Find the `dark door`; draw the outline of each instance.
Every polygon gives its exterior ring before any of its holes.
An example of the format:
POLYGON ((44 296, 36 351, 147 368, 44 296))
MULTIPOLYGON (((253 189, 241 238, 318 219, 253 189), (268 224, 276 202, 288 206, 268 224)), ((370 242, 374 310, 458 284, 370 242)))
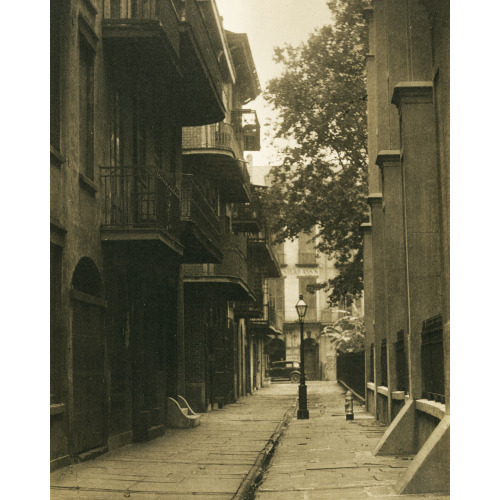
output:
POLYGON ((232 328, 219 326, 217 327, 212 327, 210 331, 210 337, 212 341, 213 377, 213 393, 214 399, 213 403, 217 402, 226 404, 234 400, 233 394, 234 378, 233 349, 233 332, 232 328))
POLYGON ((306 339, 304 343, 304 368, 306 375, 309 380, 319 380, 319 356, 318 345, 314 339, 306 339))
POLYGON ((105 394, 104 371, 104 342, 101 325, 101 308, 96 305, 74 299, 73 306, 72 331, 73 335, 73 362, 74 418, 73 427, 74 449, 77 454, 104 445, 104 410, 105 394))

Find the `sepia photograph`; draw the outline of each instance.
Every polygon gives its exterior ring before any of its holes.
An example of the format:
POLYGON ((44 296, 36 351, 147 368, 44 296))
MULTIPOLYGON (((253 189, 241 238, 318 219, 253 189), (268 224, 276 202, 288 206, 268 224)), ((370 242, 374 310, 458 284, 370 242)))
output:
MULTIPOLYGON (((41 19, 50 37, 50 180, 50 262, 43 290, 49 304, 50 425, 41 495, 54 500, 186 498, 251 500, 338 499, 450 499, 450 291, 450 0, 50 0, 50 18, 41 19)), ((45 411, 48 388, 42 393, 45 411)))

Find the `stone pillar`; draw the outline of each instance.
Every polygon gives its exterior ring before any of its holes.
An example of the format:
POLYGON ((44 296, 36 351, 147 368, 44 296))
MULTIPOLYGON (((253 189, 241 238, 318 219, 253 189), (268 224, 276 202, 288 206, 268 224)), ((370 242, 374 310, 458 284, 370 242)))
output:
POLYGON ((179 268, 177 286, 177 394, 185 396, 185 348, 184 325, 184 269, 182 264, 179 268))
POLYGON ((433 92, 433 83, 425 81, 421 82, 400 82, 395 88, 392 101, 398 107, 400 122, 404 224, 405 237, 408 313, 410 398, 421 398, 422 392, 421 361, 420 353, 422 321, 442 312, 441 271, 441 263, 439 189, 433 92))
MULTIPOLYGON (((382 340, 386 335, 385 329, 386 325, 386 312, 384 282, 384 225, 382 207, 382 197, 381 193, 376 193, 368 195, 368 202, 371 207, 372 233, 372 251, 373 273, 374 325, 374 347, 375 387, 381 386, 382 375, 381 367, 381 346, 382 340)), ((376 417, 385 420, 384 413, 388 410, 377 403, 377 413, 376 417)), ((380 399, 376 396, 376 400, 380 399)))
POLYGON ((376 162, 381 171, 382 179, 384 234, 384 273, 385 281, 384 286, 385 292, 387 349, 388 359, 388 383, 389 417, 392 421, 392 392, 397 390, 397 379, 395 343, 397 339, 397 333, 401 330, 406 330, 407 320, 406 280, 403 217, 402 178, 400 156, 400 150, 388 150, 379 152, 376 162))
POLYGON ((366 336, 365 339, 365 399, 368 411, 375 414, 375 406, 370 404, 369 399, 367 385, 370 380, 370 347, 374 340, 374 327, 373 280, 373 268, 372 245, 372 230, 371 223, 365 223, 361 225, 363 232, 363 259, 364 293, 364 312, 366 336))

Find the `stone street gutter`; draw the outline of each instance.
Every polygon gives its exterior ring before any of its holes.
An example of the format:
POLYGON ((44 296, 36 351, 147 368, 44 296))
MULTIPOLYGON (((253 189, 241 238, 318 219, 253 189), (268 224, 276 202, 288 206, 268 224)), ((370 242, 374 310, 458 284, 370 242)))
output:
POLYGON ((263 449, 260 452, 254 464, 245 478, 240 485, 237 491, 233 497, 233 500, 251 500, 254 496, 255 490, 261 478, 273 455, 277 445, 283 433, 296 411, 298 398, 297 398, 293 405, 286 411, 281 421, 263 449))

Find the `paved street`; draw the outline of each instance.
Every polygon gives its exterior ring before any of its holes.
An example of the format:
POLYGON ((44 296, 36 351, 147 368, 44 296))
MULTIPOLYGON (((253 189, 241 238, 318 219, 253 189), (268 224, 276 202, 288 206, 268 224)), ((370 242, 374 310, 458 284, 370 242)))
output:
POLYGON ((101 500, 131 498, 141 499, 174 497, 185 498, 195 495, 204 498, 228 499, 249 486, 258 469, 254 464, 264 458, 265 454, 272 446, 269 441, 284 422, 287 410, 291 410, 297 395, 297 385, 288 383, 274 384, 221 409, 202 415, 201 425, 191 429, 168 429, 164 436, 150 442, 135 443, 118 449, 101 456, 96 459, 62 469, 51 474, 51 499, 97 499, 101 500))
POLYGON ((370 498, 407 499, 411 498, 448 499, 450 496, 428 495, 415 495, 399 496, 395 494, 393 487, 410 462, 411 457, 376 457, 371 452, 386 429, 370 415, 364 412, 364 408, 355 403, 355 416, 353 421, 345 421, 344 392, 337 384, 330 382, 308 382, 308 407, 310 414, 309 420, 292 419, 282 435, 271 462, 256 493, 255 500, 302 499, 361 499, 370 498))
POLYGON ((276 383, 221 409, 203 415, 200 427, 183 430, 168 429, 164 436, 151 442, 135 443, 113 451, 93 460, 58 470, 51 474, 51 498, 64 500, 76 498, 101 500, 131 498, 141 499, 174 497, 185 498, 195 496, 218 499, 251 498, 251 488, 271 450, 275 447, 274 454, 262 477, 255 495, 256 500, 301 499, 425 498, 446 500, 449 496, 426 495, 399 497, 394 493, 393 486, 410 462, 411 457, 374 457, 371 452, 384 431, 383 427, 355 404, 355 421, 345 421, 344 392, 333 382, 308 382, 310 420, 297 420, 294 415, 298 385, 287 383, 276 383))

